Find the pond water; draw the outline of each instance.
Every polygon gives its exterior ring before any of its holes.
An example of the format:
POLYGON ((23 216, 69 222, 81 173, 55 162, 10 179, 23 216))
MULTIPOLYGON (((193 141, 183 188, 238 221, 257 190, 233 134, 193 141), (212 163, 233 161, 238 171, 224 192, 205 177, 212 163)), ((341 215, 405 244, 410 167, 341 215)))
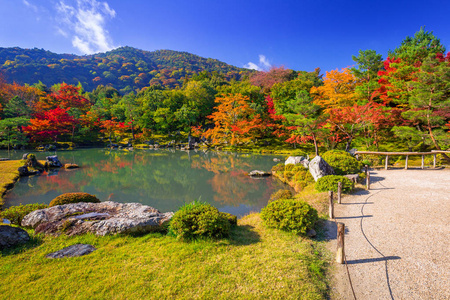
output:
MULTIPOLYGON (((281 156, 234 153, 229 152, 161 150, 141 150, 129 151, 98 149, 82 149, 73 151, 60 151, 56 153, 62 163, 77 163, 81 169, 66 170, 62 169, 46 172, 40 175, 21 178, 6 195, 6 207, 22 204, 37 203, 48 203, 60 194, 70 192, 85 192, 96 195, 101 201, 136 202, 151 206, 163 212, 175 211, 185 203, 200 199, 213 205, 221 211, 227 212, 240 216, 253 212, 257 212, 266 205, 271 194, 280 189, 290 189, 286 185, 271 177, 260 179, 254 179, 247 176, 248 172, 255 169, 269 171, 277 162, 272 161, 274 157, 282 158, 281 156)), ((8 157, 12 159, 20 159, 25 152, 12 152, 0 151, 0 157, 8 157)), ((55 152, 32 152, 40 160, 45 160, 45 156, 54 155, 55 152)))

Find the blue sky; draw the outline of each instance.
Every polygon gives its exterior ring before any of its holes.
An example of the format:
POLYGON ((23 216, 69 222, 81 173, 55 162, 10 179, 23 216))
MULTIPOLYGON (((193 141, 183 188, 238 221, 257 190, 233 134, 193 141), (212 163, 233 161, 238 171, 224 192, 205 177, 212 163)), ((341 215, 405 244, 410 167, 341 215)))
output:
POLYGON ((105 51, 122 46, 130 46, 149 51, 164 49, 190 52, 205 57, 214 58, 239 67, 244 66, 263 69, 282 65, 290 69, 312 71, 319 66, 323 72, 352 65, 352 55, 357 55, 359 50, 372 49, 386 57, 388 50, 396 48, 406 36, 411 36, 423 26, 428 31, 432 31, 450 51, 450 1, 394 1, 379 1, 361 0, 355 1, 333 0, 260 1, 246 0, 109 0, 0 0, 0 47, 42 48, 57 53, 85 54, 105 51))

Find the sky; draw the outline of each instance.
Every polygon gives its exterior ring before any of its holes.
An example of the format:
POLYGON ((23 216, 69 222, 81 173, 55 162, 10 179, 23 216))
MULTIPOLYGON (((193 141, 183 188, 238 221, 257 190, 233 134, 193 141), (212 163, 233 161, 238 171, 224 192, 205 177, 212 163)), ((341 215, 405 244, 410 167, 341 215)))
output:
POLYGON ((432 31, 450 51, 450 1, 418 0, 403 1, 365 0, 346 1, 342 0, 257 0, 44 0, 0 0, 0 47, 42 48, 56 53, 89 54, 107 51, 122 46, 129 46, 148 51, 163 49, 189 52, 203 57, 216 59, 235 66, 266 70, 274 66, 283 66, 289 69, 311 71, 318 67, 324 72, 354 65, 351 55, 358 55, 359 50, 375 50, 386 58, 389 51, 399 46, 405 37, 412 36, 424 25, 426 31, 432 31))

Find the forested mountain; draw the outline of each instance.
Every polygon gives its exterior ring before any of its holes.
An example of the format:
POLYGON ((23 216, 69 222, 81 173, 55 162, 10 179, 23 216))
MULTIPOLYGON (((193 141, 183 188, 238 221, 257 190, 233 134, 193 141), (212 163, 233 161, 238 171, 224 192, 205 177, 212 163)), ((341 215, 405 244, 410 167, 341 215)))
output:
POLYGON ((76 85, 80 82, 85 90, 91 91, 99 85, 110 85, 124 94, 147 86, 159 84, 169 88, 181 87, 185 79, 197 76, 203 71, 217 74, 227 80, 234 79, 239 80, 243 75, 247 75, 253 71, 232 66, 215 59, 205 58, 189 53, 169 50, 145 51, 129 47, 122 47, 108 52, 85 56, 80 56, 68 54, 58 54, 40 49, 24 49, 16 47, 12 48, 0 48, 0 70, 4 75, 9 83, 15 82, 19 84, 32 84, 40 81, 49 86, 63 82, 76 85))

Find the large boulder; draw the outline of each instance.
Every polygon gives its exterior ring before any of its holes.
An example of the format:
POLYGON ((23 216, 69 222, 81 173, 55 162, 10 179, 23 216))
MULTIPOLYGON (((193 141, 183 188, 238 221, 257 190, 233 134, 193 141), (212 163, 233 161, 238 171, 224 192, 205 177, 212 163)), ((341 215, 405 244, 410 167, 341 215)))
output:
POLYGON ((45 165, 48 167, 52 168, 57 167, 62 167, 62 163, 59 160, 57 155, 53 155, 55 156, 47 156, 46 159, 45 165))
POLYGON ((97 249, 91 245, 87 244, 74 244, 74 245, 67 247, 55 252, 47 254, 46 257, 49 258, 57 258, 72 257, 76 257, 86 255, 91 253, 97 249))
POLYGON ((333 169, 322 157, 318 156, 316 156, 309 164, 309 170, 315 181, 324 176, 331 175, 335 175, 335 173, 333 169))
POLYGON ((21 228, 13 227, 6 225, 0 225, 0 250, 16 246, 25 243, 30 240, 30 238, 27 232, 21 228))
POLYGON ((308 168, 309 163, 308 159, 302 156, 291 156, 285 161, 285 165, 291 164, 298 165, 296 164, 301 164, 306 168, 308 168))
POLYGON ((70 235, 75 235, 87 233, 93 233, 100 236, 122 233, 132 233, 136 232, 143 233, 162 230, 166 222, 170 220, 173 215, 173 212, 161 213, 155 208, 137 203, 120 203, 109 201, 98 203, 86 203, 82 202, 73 204, 59 205, 45 209, 35 211, 25 216, 22 221, 22 226, 35 228, 36 233, 42 233, 56 235, 63 233, 70 235))

